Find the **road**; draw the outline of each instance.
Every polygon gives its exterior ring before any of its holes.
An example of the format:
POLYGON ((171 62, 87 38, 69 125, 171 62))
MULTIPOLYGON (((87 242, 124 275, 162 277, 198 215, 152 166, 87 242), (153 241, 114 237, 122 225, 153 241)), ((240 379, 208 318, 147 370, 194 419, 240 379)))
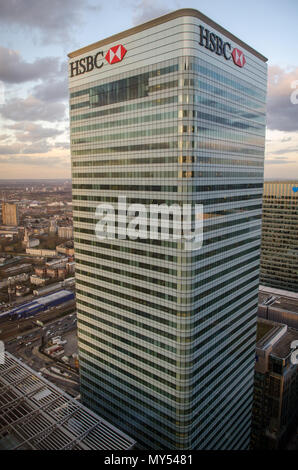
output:
POLYGON ((43 336, 46 341, 56 336, 60 336, 68 341, 65 347, 65 352, 68 356, 77 351, 76 322, 75 304, 72 301, 72 305, 66 304, 47 313, 41 314, 35 317, 17 322, 11 321, 8 323, 6 332, 4 329, 7 322, 0 324, 1 333, 0 338, 4 337, 5 349, 41 374, 43 374, 52 382, 73 396, 77 396, 79 392, 79 375, 74 370, 69 370, 69 366, 62 363, 58 363, 53 359, 39 352, 43 336), (52 374, 51 369, 53 367, 61 369, 61 374, 52 374), (37 318, 44 323, 44 327, 37 326, 35 323, 37 318), (62 376, 63 372, 68 376, 62 376))

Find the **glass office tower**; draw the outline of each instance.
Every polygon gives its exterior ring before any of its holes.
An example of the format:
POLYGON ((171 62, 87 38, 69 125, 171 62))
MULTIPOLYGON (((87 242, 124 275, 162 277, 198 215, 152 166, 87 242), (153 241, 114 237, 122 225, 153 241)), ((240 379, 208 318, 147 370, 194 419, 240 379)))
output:
POLYGON ((295 292, 298 292, 298 184, 298 180, 294 181, 268 181, 264 183, 263 206, 262 229, 261 256, 261 264, 260 281, 263 285, 295 292))
POLYGON ((263 56, 196 10, 184 9, 172 13, 69 54, 71 137, 78 332, 82 399, 84 403, 135 438, 146 449, 247 449, 249 444, 252 404, 260 255, 267 65, 263 56), (186 251, 184 241, 139 239, 98 239, 95 234, 97 206, 102 203, 117 205, 119 195, 126 196, 128 204, 204 204, 204 242, 201 249, 186 251))

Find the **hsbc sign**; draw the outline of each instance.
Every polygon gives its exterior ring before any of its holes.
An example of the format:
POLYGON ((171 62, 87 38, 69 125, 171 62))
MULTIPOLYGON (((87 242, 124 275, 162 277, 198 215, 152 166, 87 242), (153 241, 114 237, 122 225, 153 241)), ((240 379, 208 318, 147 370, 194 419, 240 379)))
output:
POLYGON ((105 58, 109 64, 113 64, 119 62, 121 62, 125 55, 127 51, 124 47, 123 45, 118 45, 109 49, 109 50, 105 56, 105 58))
POLYGON ((211 32, 207 29, 202 26, 199 26, 200 30, 200 39, 199 44, 212 52, 215 52, 218 56, 222 56, 228 61, 232 59, 235 65, 241 68, 245 65, 246 61, 245 57, 242 51, 237 48, 232 49, 232 45, 228 42, 224 42, 219 36, 211 32))
POLYGON ((108 50, 105 56, 103 51, 99 52, 93 56, 91 55, 78 60, 74 61, 70 63, 70 71, 71 77, 77 76, 94 70, 95 69, 101 69, 106 62, 111 65, 115 63, 121 62, 125 55, 127 51, 123 45, 120 44, 113 47, 108 50))
POLYGON ((235 64, 236 65, 240 67, 242 67, 245 65, 246 61, 245 57, 243 53, 243 52, 236 48, 235 47, 232 53, 232 57, 235 64))
MULTIPOLYGON (((105 63, 112 65, 122 61, 127 51, 122 44, 115 45, 107 51, 105 56, 103 50, 93 56, 91 55, 70 63, 70 76, 73 77, 92 71, 95 69, 101 69, 105 63)), ((246 64, 246 60, 242 51, 237 48, 232 49, 232 45, 228 42, 224 42, 219 36, 200 25, 199 28, 200 30, 199 35, 200 37, 199 44, 219 56, 223 56, 228 61, 232 59, 235 65, 241 68, 246 64)))

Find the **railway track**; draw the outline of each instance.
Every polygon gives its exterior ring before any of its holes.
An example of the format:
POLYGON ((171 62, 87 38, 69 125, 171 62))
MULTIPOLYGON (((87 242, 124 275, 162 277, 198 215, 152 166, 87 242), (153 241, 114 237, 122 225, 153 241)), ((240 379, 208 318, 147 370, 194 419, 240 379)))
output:
POLYGON ((38 320, 45 324, 49 323, 51 321, 62 317, 75 311, 76 305, 75 301, 67 303, 63 306, 57 307, 51 311, 39 313, 30 318, 26 318, 18 320, 4 320, 0 321, 0 340, 9 340, 17 336, 21 335, 25 332, 36 329, 41 327, 33 324, 38 320))

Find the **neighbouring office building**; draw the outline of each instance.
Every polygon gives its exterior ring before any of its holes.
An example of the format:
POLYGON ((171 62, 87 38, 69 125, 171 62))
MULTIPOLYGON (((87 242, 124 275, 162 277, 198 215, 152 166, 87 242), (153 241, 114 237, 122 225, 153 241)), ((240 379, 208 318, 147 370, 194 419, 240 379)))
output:
POLYGON ((264 183, 263 206, 262 236, 261 249, 261 271, 260 278, 263 285, 275 288, 298 292, 298 188, 298 180, 294 181, 270 181, 264 183))
POLYGON ((135 438, 142 447, 150 449, 245 449, 249 447, 252 408, 260 254, 267 68, 266 58, 196 10, 183 9, 156 19, 69 54, 70 105, 74 232, 79 346, 82 401, 87 405, 135 438), (204 204, 204 241, 201 249, 187 251, 183 240, 141 239, 98 239, 95 233, 97 205, 103 203, 117 206, 118 195, 126 196, 128 204, 159 205, 204 204))
POLYGON ((274 450, 285 448, 298 422, 298 410, 297 406, 298 394, 298 380, 297 351, 293 352, 292 343, 298 343, 298 330, 290 328, 287 325, 261 319, 258 321, 255 373, 254 399, 253 403, 251 448, 257 450, 274 450))

